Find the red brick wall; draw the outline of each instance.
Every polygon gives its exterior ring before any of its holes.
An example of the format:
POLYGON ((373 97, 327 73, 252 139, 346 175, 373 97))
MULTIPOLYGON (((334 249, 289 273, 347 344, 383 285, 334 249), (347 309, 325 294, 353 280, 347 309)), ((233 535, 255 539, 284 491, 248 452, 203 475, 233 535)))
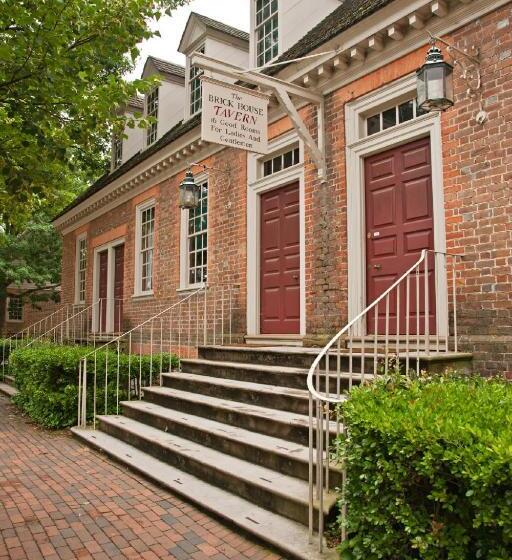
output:
MULTIPOLYGON (((512 369, 512 212, 511 207, 512 151, 512 8, 510 4, 451 34, 450 39, 460 48, 475 44, 482 47, 482 80, 484 105, 490 116, 485 125, 477 125, 473 118, 479 108, 478 103, 467 96, 459 67, 455 69, 456 106, 442 115, 444 189, 448 250, 464 254, 465 260, 458 273, 459 317, 464 348, 475 353, 477 367, 483 372, 512 369)), ((305 180, 307 334, 310 339, 322 338, 340 329, 347 320, 347 212, 345 146, 345 104, 414 71, 423 63, 427 47, 422 48, 330 94, 326 99, 326 138, 328 169, 327 183, 319 183, 316 169, 306 153, 305 180)), ((137 324, 159 309, 164 302, 175 300, 179 281, 180 223, 177 200, 182 174, 158 185, 148 195, 157 198, 157 229, 154 297, 132 300, 135 205, 141 197, 94 220, 87 226, 91 264, 93 242, 116 227, 125 226, 126 248, 125 261, 126 327, 137 324)), ((209 283, 240 284, 236 331, 245 334, 246 264, 246 158, 244 152, 226 149, 203 163, 220 168, 231 167, 232 173, 230 184, 222 174, 211 173, 209 187, 209 283)), ((72 301, 74 288, 75 232, 64 237, 63 292, 65 301, 72 301)), ((278 136, 291 128, 287 118, 270 126, 270 137, 278 136)), ((307 106, 301 111, 310 129, 315 130, 315 111, 307 106)), ((92 266, 88 267, 88 300, 92 297, 92 266)))

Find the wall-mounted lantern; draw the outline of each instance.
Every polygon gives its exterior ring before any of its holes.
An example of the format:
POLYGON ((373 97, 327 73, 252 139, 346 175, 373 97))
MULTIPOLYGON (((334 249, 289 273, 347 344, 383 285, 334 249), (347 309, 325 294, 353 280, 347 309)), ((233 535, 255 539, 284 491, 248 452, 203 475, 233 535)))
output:
POLYGON ((443 54, 439 48, 432 44, 427 54, 426 60, 424 64, 417 72, 417 101, 420 108, 425 111, 443 111, 453 106, 454 102, 453 81, 453 66, 444 61, 443 54))
MULTIPOLYGON (((206 165, 192 162, 186 173, 185 177, 179 187, 179 208, 186 210, 193 210, 199 207, 201 191, 201 186, 196 183, 191 169, 193 166, 202 168, 205 171, 211 172, 225 174, 228 178, 228 188, 231 183, 231 173, 229 168, 225 169, 221 169, 207 166, 206 165)), ((229 208, 231 205, 229 202, 228 204, 229 208)))
POLYGON ((193 210, 199 206, 200 198, 200 186, 196 184, 191 169, 188 169, 184 179, 179 187, 179 207, 182 209, 186 209, 193 210))
POLYGON ((467 95, 471 98, 480 100, 480 110, 475 117, 477 124, 484 124, 488 116, 483 107, 483 99, 480 66, 479 49, 473 46, 469 50, 472 54, 460 49, 427 31, 430 37, 430 46, 425 63, 417 72, 417 95, 419 107, 425 111, 443 111, 454 105, 453 71, 456 66, 461 67, 461 78, 467 83, 467 95), (445 62, 441 51, 436 45, 436 41, 444 44, 448 53, 453 60, 453 66, 445 62))

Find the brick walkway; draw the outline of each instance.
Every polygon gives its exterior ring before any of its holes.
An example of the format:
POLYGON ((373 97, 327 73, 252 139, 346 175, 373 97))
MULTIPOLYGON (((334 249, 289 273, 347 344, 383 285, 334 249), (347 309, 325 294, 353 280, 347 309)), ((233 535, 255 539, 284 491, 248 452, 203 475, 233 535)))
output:
POLYGON ((134 559, 156 560, 161 559, 194 560, 256 559, 277 560, 278 556, 253 543, 181 500, 140 479, 82 445, 65 433, 50 433, 37 428, 24 419, 5 397, 0 397, 0 560, 134 559))

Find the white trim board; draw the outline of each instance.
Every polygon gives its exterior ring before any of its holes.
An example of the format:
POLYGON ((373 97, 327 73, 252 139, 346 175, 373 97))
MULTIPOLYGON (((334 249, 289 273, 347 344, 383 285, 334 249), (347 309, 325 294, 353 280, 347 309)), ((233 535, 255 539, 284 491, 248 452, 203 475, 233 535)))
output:
POLYGON ((154 284, 155 266, 154 268, 156 250, 155 243, 157 220, 156 211, 157 213, 157 206, 155 198, 150 198, 137 205, 135 209, 135 243, 134 266, 134 286, 133 297, 139 297, 152 296, 155 290, 141 291, 142 275, 142 271, 140 255, 141 251, 141 228, 142 224, 141 219, 142 213, 146 210, 155 207, 153 238, 152 285, 154 288, 154 284))
MULTIPOLYGON (((446 249, 446 233, 444 204, 441 123, 439 113, 430 113, 368 137, 359 138, 359 123, 361 115, 373 107, 377 108, 397 97, 409 93, 415 86, 415 80, 410 76, 376 91, 346 106, 346 122, 351 124, 346 129, 347 147, 346 152, 347 218, 348 253, 348 312, 350 321, 363 311, 370 302, 366 302, 366 244, 364 159, 369 156, 420 138, 430 137, 432 177, 434 232, 434 249, 443 253, 446 249)), ((441 337, 446 335, 447 313, 447 285, 446 276, 442 269, 442 257, 436 262, 436 297, 437 331, 441 337)), ((356 332, 360 337, 366 333, 356 332)))
POLYGON ((269 153, 265 156, 259 156, 255 154, 248 154, 247 213, 247 336, 260 335, 260 242, 261 238, 260 227, 260 195, 265 192, 285 186, 295 182, 299 181, 300 235, 300 335, 304 336, 306 332, 305 269, 305 194, 304 163, 299 164, 274 174, 268 177, 259 177, 259 168, 263 160, 283 152, 285 148, 298 144, 300 152, 300 161, 304 162, 304 145, 295 132, 292 131, 277 138, 269 143, 269 153))

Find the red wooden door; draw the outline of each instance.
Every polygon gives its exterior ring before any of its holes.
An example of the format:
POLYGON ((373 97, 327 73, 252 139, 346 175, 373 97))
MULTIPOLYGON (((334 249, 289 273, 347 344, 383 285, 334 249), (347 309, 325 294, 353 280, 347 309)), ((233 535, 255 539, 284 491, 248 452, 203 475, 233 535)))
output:
MULTIPOLYGON (((365 159, 366 226, 367 232, 366 254, 367 262, 367 304, 371 303, 417 261, 423 248, 433 249, 433 211, 430 146, 430 138, 424 138, 365 159)), ((425 302, 424 277, 422 273, 418 293, 415 278, 410 280, 410 300, 409 333, 416 333, 417 301, 419 296, 420 333, 424 332, 425 322, 425 302)), ((396 334, 398 311, 400 334, 406 333, 406 290, 405 285, 400 292, 400 309, 397 311, 397 295, 395 290, 390 296, 389 333, 396 334)), ((435 333, 435 304, 434 259, 430 254, 428 271, 429 281, 429 332, 435 333)), ((378 319, 378 334, 385 334, 386 306, 383 301, 379 306, 378 319)), ((375 314, 370 314, 368 318, 368 332, 375 333, 375 314)))
POLYGON ((120 245, 115 247, 114 251, 115 255, 114 278, 114 331, 119 334, 122 330, 123 307, 124 287, 124 245, 120 245))
POLYGON ((294 184, 261 195, 261 242, 260 265, 261 269, 260 292, 260 334, 298 334, 300 330, 300 237, 299 214, 299 183, 294 184))
POLYGON ((99 331, 103 333, 106 332, 107 309, 108 305, 108 251, 99 252, 99 283, 98 287, 99 311, 99 331))

